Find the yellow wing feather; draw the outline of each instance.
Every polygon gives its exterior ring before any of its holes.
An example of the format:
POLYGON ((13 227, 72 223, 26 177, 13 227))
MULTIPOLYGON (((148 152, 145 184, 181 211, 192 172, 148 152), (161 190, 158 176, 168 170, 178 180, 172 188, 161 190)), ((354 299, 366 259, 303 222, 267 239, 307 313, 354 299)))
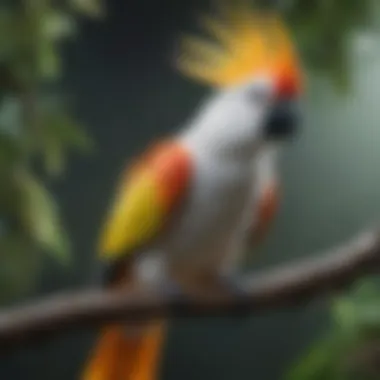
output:
POLYGON ((109 213, 100 241, 99 254, 103 259, 112 260, 133 252, 153 239, 165 226, 169 219, 169 215, 185 195, 190 176, 191 166, 190 156, 184 148, 173 142, 165 142, 148 151, 137 163, 121 184, 109 213))
POLYGON ((165 210, 163 205, 158 197, 155 179, 149 172, 143 172, 138 177, 132 179, 125 189, 121 188, 109 215, 100 241, 99 252, 102 257, 108 259, 112 259, 120 255, 125 253, 126 250, 130 251, 151 237, 159 227, 165 210))

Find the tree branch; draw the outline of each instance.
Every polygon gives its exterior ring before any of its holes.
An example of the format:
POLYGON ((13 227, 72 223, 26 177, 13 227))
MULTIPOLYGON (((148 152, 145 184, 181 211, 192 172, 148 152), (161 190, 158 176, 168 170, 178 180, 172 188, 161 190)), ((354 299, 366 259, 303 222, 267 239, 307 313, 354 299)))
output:
POLYGON ((109 321, 134 321, 149 318, 166 316, 185 317, 240 314, 250 311, 259 312, 277 309, 282 307, 300 305, 316 296, 323 295, 346 286, 361 275, 380 271, 380 233, 376 231, 369 231, 358 236, 347 243, 326 253, 314 255, 311 259, 302 260, 262 273, 252 273, 241 280, 247 293, 240 297, 218 292, 206 297, 175 297, 158 290, 154 292, 135 292, 96 290, 83 291, 72 294, 58 295, 23 306, 0 312, 0 348, 8 351, 10 347, 52 336, 54 333, 93 326, 98 326, 109 321))

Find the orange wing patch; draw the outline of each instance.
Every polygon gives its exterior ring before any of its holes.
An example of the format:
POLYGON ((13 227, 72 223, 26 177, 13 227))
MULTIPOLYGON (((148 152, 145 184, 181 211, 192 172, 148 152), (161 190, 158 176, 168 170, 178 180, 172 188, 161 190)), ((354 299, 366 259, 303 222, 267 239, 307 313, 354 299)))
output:
POLYGON ((190 156, 184 148, 178 144, 170 143, 164 143, 156 146, 148 158, 147 166, 156 179, 157 183, 157 189, 160 201, 169 213, 173 208, 183 196, 183 191, 186 190, 191 170, 191 163, 190 156))
POLYGON ((191 175, 192 167, 191 156, 184 147, 173 141, 169 141, 155 145, 130 168, 123 179, 107 220, 100 244, 100 256, 109 259, 115 259, 137 249, 151 241, 167 224, 169 218, 186 193, 191 175))

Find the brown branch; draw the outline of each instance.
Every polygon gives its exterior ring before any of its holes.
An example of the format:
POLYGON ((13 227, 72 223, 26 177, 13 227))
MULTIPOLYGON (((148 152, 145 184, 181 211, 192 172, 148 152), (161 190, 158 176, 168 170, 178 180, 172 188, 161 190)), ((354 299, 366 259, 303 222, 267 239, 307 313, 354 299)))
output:
POLYGON ((277 309, 282 307, 299 305, 310 300, 314 297, 338 290, 347 285, 360 275, 380 271, 380 234, 377 230, 364 233, 342 246, 323 254, 314 255, 311 259, 302 260, 261 274, 254 273, 243 279, 243 285, 247 291, 244 296, 236 297, 218 292, 209 297, 174 297, 159 291, 146 293, 109 292, 100 290, 86 291, 56 296, 27 305, 0 312, 0 348, 8 351, 11 346, 16 346, 64 331, 100 325, 112 321, 133 321, 138 319, 167 316, 186 317, 237 314, 249 312, 259 312, 277 309))

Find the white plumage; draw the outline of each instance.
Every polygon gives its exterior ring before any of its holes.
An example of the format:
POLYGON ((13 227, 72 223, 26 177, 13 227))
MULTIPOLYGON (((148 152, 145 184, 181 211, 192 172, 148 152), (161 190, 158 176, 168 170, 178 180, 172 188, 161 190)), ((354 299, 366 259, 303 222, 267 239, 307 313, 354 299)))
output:
POLYGON ((199 284, 202 277, 218 276, 228 274, 235 270, 245 249, 247 234, 255 219, 255 208, 262 185, 275 175, 276 147, 269 144, 263 136, 263 128, 272 103, 272 84, 267 78, 261 78, 224 92, 214 94, 198 113, 178 135, 178 141, 189 149, 194 163, 193 175, 188 196, 174 225, 155 247, 140 258, 138 265, 141 276, 150 281, 156 281, 168 276, 175 280, 192 287, 199 284))
POLYGON ((223 276, 235 270, 246 247, 247 238, 258 218, 258 207, 261 194, 271 181, 276 181, 279 147, 268 135, 285 137, 292 133, 293 119, 289 123, 279 120, 272 122, 268 117, 275 115, 274 108, 282 102, 292 100, 297 97, 302 86, 302 77, 297 56, 287 29, 275 13, 255 12, 246 3, 227 8, 227 14, 203 19, 203 25, 215 41, 190 37, 183 40, 183 52, 178 55, 177 68, 188 77, 207 84, 217 90, 201 107, 193 118, 189 120, 177 136, 178 141, 189 150, 194 164, 193 176, 186 201, 178 214, 174 225, 149 252, 141 256, 138 265, 140 275, 151 281, 166 278, 174 279, 182 285, 193 287, 202 282, 202 278, 223 276))

